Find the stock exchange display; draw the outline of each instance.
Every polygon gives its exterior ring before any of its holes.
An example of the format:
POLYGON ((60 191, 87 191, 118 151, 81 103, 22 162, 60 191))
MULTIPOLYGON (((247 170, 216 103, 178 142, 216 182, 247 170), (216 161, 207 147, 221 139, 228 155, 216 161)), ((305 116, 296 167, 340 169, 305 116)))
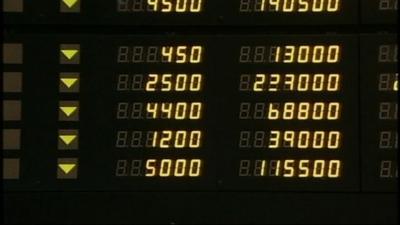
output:
POLYGON ((105 1, 83 0, 3 0, 2 88, 3 98, 2 152, 4 224, 194 224, 347 223, 398 224, 398 75, 397 0, 113 0, 105 1))

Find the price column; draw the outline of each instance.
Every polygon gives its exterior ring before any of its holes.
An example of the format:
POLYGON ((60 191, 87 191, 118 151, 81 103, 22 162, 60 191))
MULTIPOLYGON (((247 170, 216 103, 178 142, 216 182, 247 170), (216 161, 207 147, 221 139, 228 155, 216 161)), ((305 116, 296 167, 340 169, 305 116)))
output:
POLYGON ((139 36, 123 42, 115 47, 117 54, 116 60, 117 66, 113 82, 113 117, 114 124, 113 145, 115 160, 113 167, 113 175, 120 184, 120 188, 138 189, 142 188, 155 189, 160 186, 167 189, 170 187, 174 189, 195 183, 203 179, 206 163, 203 158, 204 150, 207 136, 203 124, 206 107, 204 100, 203 92, 207 75, 204 66, 206 47, 198 41, 190 42, 185 40, 175 41, 167 41, 156 38, 139 36))
POLYGON ((254 36, 242 38, 233 45, 234 52, 227 54, 235 57, 236 64, 229 71, 232 77, 236 77, 235 90, 236 94, 230 98, 234 107, 230 110, 236 118, 229 117, 236 126, 232 129, 233 137, 226 138, 234 143, 227 144, 226 155, 233 156, 229 173, 235 183, 229 183, 228 187, 233 188, 265 190, 303 190, 307 191, 326 190, 355 190, 357 183, 358 152, 356 122, 357 103, 356 90, 352 87, 357 81, 357 63, 354 59, 357 55, 355 38, 350 36, 274 36, 254 36))

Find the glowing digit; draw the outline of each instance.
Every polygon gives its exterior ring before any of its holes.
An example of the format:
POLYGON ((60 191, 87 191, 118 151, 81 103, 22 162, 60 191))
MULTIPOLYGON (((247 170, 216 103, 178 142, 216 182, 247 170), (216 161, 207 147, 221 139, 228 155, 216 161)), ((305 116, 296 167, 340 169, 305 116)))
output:
POLYGON ((148 80, 146 84, 146 91, 151 91, 151 92, 156 90, 156 85, 158 81, 158 75, 156 74, 149 74, 148 80))
POLYGON ((169 130, 164 130, 166 131, 162 131, 160 142, 160 148, 170 148, 170 140, 171 142, 173 132, 169 130))
POLYGON ((325 160, 316 160, 314 161, 313 170, 313 177, 318 178, 320 178, 324 176, 325 164, 325 160))
POLYGON ((147 114, 148 119, 149 117, 155 119, 157 118, 158 104, 159 103, 147 103, 147 108, 146 106, 147 114))
POLYGON ((298 78, 298 85, 297 90, 301 92, 302 91, 307 91, 309 88, 309 81, 310 75, 308 74, 300 74, 298 78))
POLYGON ((181 63, 185 63, 187 59, 186 60, 187 54, 186 55, 187 46, 178 46, 176 52, 177 56, 176 63, 181 64, 181 63))
POLYGON ((192 177, 196 177, 200 176, 201 168, 201 160, 199 159, 194 159, 190 161, 189 176, 192 177))
POLYGON ((269 0, 270 10, 273 11, 279 11, 279 6, 280 0, 269 0))
POLYGON ((186 90, 187 76, 186 74, 178 74, 176 78, 175 91, 184 91, 186 90))
POLYGON ((341 165, 341 161, 337 160, 331 160, 329 161, 328 176, 330 178, 336 178, 340 176, 341 165))
POLYGON ((313 137, 313 148, 318 149, 320 149, 324 147, 325 137, 325 132, 323 131, 315 131, 313 137))
POLYGON ((162 103, 161 106, 161 114, 162 114, 161 118, 165 118, 170 119, 172 115, 172 113, 173 103, 162 103))
POLYGON ((193 46, 191 49, 190 59, 190 63, 200 63, 202 58, 202 52, 203 48, 200 46, 193 46))
POLYGON ((305 12, 309 11, 309 4, 308 0, 299 0, 299 3, 298 12, 305 12))
POLYGON ((278 74, 271 74, 270 77, 270 81, 268 90, 272 92, 278 91, 278 85, 280 81, 280 75, 278 74))
POLYGON ((166 62, 171 62, 173 61, 173 57, 174 47, 168 46, 164 46, 166 47, 162 47, 162 54, 163 58, 166 58, 166 62))
POLYGON ((305 149, 309 147, 309 143, 310 133, 309 131, 300 131, 298 135, 298 143, 297 145, 299 149, 305 149))
POLYGON ((174 176, 177 177, 183 177, 185 175, 186 165, 186 160, 184 159, 180 159, 176 160, 174 172, 174 176))
POLYGON ((161 11, 164 12, 171 12, 172 10, 172 2, 171 4, 170 0, 162 0, 162 4, 161 11))
POLYGON ((278 103, 269 103, 268 118, 270 120, 275 120, 279 119, 279 108, 280 104, 278 103))
POLYGON ((336 45, 332 45, 328 47, 328 51, 327 60, 328 63, 335 63, 339 61, 340 50, 340 46, 336 45))
POLYGON ((199 91, 201 90, 202 82, 202 75, 200 74, 192 74, 191 77, 190 86, 190 90, 193 91, 199 91))
POLYGON ((312 119, 315 120, 322 120, 324 118, 325 104, 324 102, 316 102, 315 104, 314 102, 313 108, 313 112, 312 119))
POLYGON ((279 147, 280 141, 280 131, 272 131, 274 130, 270 131, 270 136, 269 141, 268 148, 274 149, 279 147))
MULTIPOLYGON (((312 90, 315 91, 323 91, 324 87, 324 82, 325 78, 324 74, 315 74, 313 77, 313 81, 312 90)), ((329 88, 329 83, 328 86, 329 88)))
POLYGON ((283 119, 286 120, 292 120, 294 117, 295 104, 296 105, 294 102, 288 102, 284 104, 283 115, 283 119))
POLYGON ((341 133, 337 131, 331 131, 333 132, 329 132, 328 137, 328 143, 327 145, 328 149, 335 149, 339 148, 341 139, 341 133))
POLYGON ((266 77, 265 74, 256 74, 255 81, 253 86, 253 90, 256 92, 259 92, 264 90, 265 81, 266 77))
POLYGON ((190 9, 191 12, 199 12, 201 11, 202 1, 203 0, 191 0, 190 9))
POLYGON ((187 137, 187 132, 185 131, 177 131, 175 136, 175 140, 174 147, 177 148, 183 148, 185 147, 186 139, 187 141, 186 135, 187 137))
POLYGON ((295 133, 294 131, 285 131, 284 134, 284 142, 283 146, 286 147, 294 148, 292 147, 294 147, 295 133), (289 143, 289 145, 286 144, 289 143))
POLYGON ((154 177, 156 173, 156 165, 155 167, 156 160, 154 159, 148 159, 146 162, 146 171, 145 176, 148 177, 154 177))
POLYGON ((163 74, 162 77, 162 86, 161 91, 171 91, 172 87, 172 83, 171 81, 172 75, 170 74, 163 74))
POLYGON ((333 103, 329 103, 328 108, 328 112, 327 119, 330 120, 335 120, 339 119, 340 111, 341 110, 340 103, 336 102, 331 102, 333 103))
POLYGON ((298 177, 302 178, 309 177, 309 160, 300 160, 299 163, 299 172, 298 177))
POLYGON ((340 0, 328 0, 327 11, 330 12, 335 12, 339 10, 339 6, 340 0))
MULTIPOLYGON (((323 46, 316 45, 318 46, 314 46, 313 51, 313 55, 312 62, 315 63, 321 63, 324 61, 325 47, 323 46)), ((315 0, 314 3, 316 2, 315 0)))
POLYGON ((293 177, 294 175, 294 167, 293 169, 294 160, 290 159, 291 160, 285 160, 284 163, 284 168, 283 177, 293 177))
POLYGON ((307 120, 309 118, 309 114, 310 104, 306 102, 300 102, 298 108, 298 119, 301 120, 307 120))
POLYGON ((186 118, 187 107, 187 103, 183 102, 179 102, 177 103, 176 104, 175 110, 175 114, 174 118, 178 120, 182 120, 186 118))
POLYGON ((323 11, 324 6, 323 2, 324 4, 324 0, 314 0, 313 3, 313 12, 319 12, 323 11))
POLYGON ((201 144, 201 131, 192 131, 190 134, 189 147, 192 148, 199 148, 201 144))
POLYGON ((299 49, 298 56, 298 60, 297 58, 298 63, 307 63, 309 61, 310 47, 311 46, 300 46, 299 49))
POLYGON ((169 159, 165 159, 161 160, 161 163, 159 173, 160 177, 166 177, 170 176, 171 168, 172 161, 169 159))
POLYGON ((195 103, 191 103, 190 113, 189 115, 189 119, 194 120, 200 119, 201 118, 202 104, 203 103, 197 102, 193 102, 195 103))
POLYGON ((284 53, 284 57, 283 62, 286 63, 293 63, 295 54, 296 47, 294 46, 285 46, 284 53))
POLYGON ((151 10, 154 11, 158 11, 158 0, 147 0, 147 3, 150 7, 151 5, 151 10))

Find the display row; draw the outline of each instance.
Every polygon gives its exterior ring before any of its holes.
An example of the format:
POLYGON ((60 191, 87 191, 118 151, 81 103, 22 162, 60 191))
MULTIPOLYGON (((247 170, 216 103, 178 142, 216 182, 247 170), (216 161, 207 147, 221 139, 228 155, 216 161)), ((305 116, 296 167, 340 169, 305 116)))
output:
POLYGON ((3 7, 5 24, 51 24, 96 25, 188 25, 244 25, 248 26, 265 25, 315 25, 330 24, 335 25, 354 24, 396 24, 398 0, 272 0, 148 0, 115 0, 107 1, 85 0, 44 0, 37 2, 21 0, 3 0, 3 7))

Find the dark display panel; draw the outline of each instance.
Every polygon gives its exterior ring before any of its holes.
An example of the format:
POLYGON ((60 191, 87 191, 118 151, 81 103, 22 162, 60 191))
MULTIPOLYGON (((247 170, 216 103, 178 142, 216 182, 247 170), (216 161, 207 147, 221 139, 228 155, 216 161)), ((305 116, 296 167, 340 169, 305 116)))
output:
MULTIPOLYGON (((391 176, 397 173, 396 146, 380 155, 369 141, 377 140, 375 134, 382 129, 397 132, 395 121, 376 120, 374 100, 393 103, 389 108, 395 107, 395 95, 385 95, 372 87, 375 71, 359 65, 376 63, 378 44, 393 46, 394 36, 387 35, 361 36, 360 43, 357 35, 275 35, 253 36, 156 36, 36 35, 8 35, 5 40, 4 71, 15 80, 18 74, 22 75, 22 92, 5 91, 4 110, 12 112, 20 111, 20 118, 14 118, 19 113, 10 113, 3 117, 5 130, 14 138, 18 129, 21 141, 17 150, 7 149, 4 153, 7 175, 5 189, 11 191, 23 190, 104 191, 131 190, 150 191, 174 190, 201 191, 232 190, 285 191, 331 191, 394 190, 395 179, 377 179, 377 171, 382 168, 376 157, 392 161, 391 176), (374 38, 376 46, 367 38, 374 38), (360 156, 365 167, 360 167, 360 156), (371 127, 363 126, 369 120, 371 127), (358 77, 362 74, 361 84, 358 77)), ((393 74, 398 73, 393 62, 389 62, 375 73, 393 74)), ((390 47, 382 57, 396 59, 395 47, 390 47)), ((389 87, 397 87, 397 77, 389 78, 389 87)), ((387 111, 394 118, 397 108, 387 111)), ((396 138, 387 142, 394 145, 396 138)))

